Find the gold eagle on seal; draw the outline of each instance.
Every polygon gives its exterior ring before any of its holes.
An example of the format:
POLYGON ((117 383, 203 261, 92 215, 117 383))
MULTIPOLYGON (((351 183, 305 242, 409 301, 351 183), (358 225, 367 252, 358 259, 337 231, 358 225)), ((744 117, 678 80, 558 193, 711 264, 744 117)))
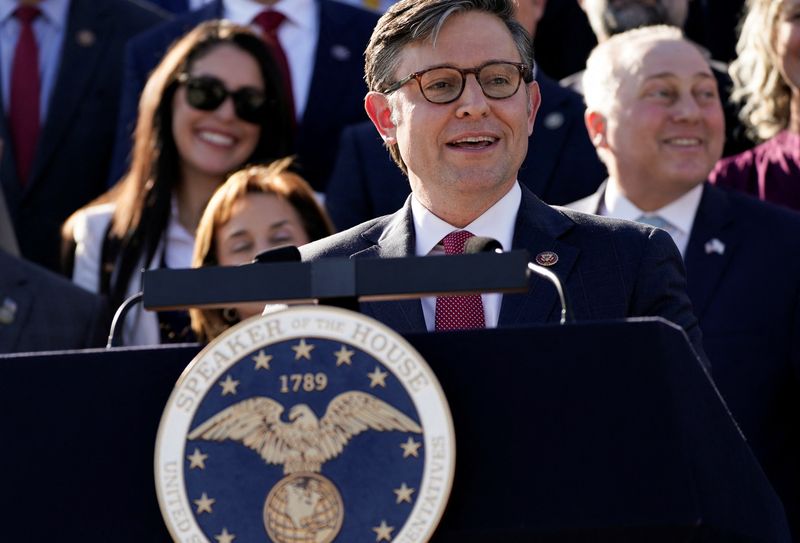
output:
POLYGON ((188 435, 188 439, 201 439, 211 441, 231 440, 239 442, 257 452, 268 464, 283 465, 285 475, 302 472, 320 473, 323 463, 339 455, 352 437, 370 429, 380 431, 401 431, 422 433, 422 428, 413 420, 395 408, 371 394, 359 391, 348 391, 338 395, 330 401, 323 417, 319 419, 307 404, 296 404, 288 412, 288 424, 280 419, 285 407, 270 397, 255 397, 244 400, 221 411, 197 427, 188 435))

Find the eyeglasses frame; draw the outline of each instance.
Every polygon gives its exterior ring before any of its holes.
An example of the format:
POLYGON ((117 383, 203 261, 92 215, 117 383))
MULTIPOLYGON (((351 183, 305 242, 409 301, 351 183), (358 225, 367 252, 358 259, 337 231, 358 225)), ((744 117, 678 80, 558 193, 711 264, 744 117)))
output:
POLYGON ((394 83, 382 92, 385 96, 398 90, 413 79, 416 79, 421 95, 430 103, 441 105, 445 105, 454 102, 460 98, 466 86, 466 78, 468 74, 473 74, 484 95, 490 99, 500 100, 509 98, 516 94, 523 80, 527 85, 534 80, 532 69, 524 63, 507 61, 492 60, 484 63, 476 67, 464 69, 448 65, 441 65, 414 72, 394 83), (442 68, 457 70, 461 75, 462 84, 458 94, 452 99, 445 102, 436 102, 429 99, 422 88, 421 78, 425 73, 442 68), (496 98, 488 95, 483 87, 478 76, 482 69, 493 64, 506 64, 514 66, 519 70, 520 76, 516 87, 512 93, 505 97, 501 98, 496 98))

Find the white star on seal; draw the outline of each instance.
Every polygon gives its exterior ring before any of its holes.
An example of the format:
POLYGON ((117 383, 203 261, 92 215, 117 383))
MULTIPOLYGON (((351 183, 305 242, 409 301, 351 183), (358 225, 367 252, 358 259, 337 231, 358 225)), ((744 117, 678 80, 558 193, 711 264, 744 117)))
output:
POLYGON ((305 358, 311 361, 311 351, 316 347, 312 344, 307 344, 304 338, 296 345, 291 347, 295 352, 295 360, 300 360, 301 358, 305 358))
POLYGON ((410 456, 419 457, 418 451, 422 443, 415 441, 410 435, 407 442, 400 444, 400 446, 403 450, 403 458, 406 458, 410 456))
POLYGON ((236 536, 233 534, 229 533, 224 526, 222 532, 218 535, 214 536, 218 543, 232 543, 236 536))
POLYGON ((208 457, 208 454, 201 453, 201 451, 197 448, 195 448, 193 454, 186 457, 190 462, 190 469, 194 469, 197 468, 201 469, 205 469, 205 461, 208 457))
POLYGON ((200 499, 192 500, 197 505, 197 509, 196 513, 199 514, 204 513, 202 512, 212 513, 212 506, 216 500, 208 497, 207 494, 203 492, 200 499))
POLYGON ((405 482, 403 482, 400 488, 392 490, 397 495, 396 503, 399 504, 403 502, 411 503, 411 496, 415 489, 407 486, 405 482))
POLYGON ((339 350, 333 353, 336 357, 336 366, 338 367, 343 364, 352 365, 351 357, 356 353, 352 350, 347 349, 343 344, 339 350))
POLYGON ((259 351, 258 355, 251 357, 255 362, 254 370, 262 369, 271 370, 269 365, 273 357, 272 355, 266 355, 263 349, 259 351))
POLYGON ((374 388, 379 385, 385 388, 386 386, 385 380, 388 374, 387 372, 383 372, 380 368, 376 366, 375 370, 367 375, 370 379, 370 388, 374 388))
POLYGON ((222 388, 222 395, 224 396, 230 394, 234 395, 237 394, 237 388, 240 382, 238 380, 234 380, 229 374, 225 380, 219 383, 222 388))
POLYGON ((379 542, 384 540, 391 541, 391 533, 394 529, 394 527, 388 526, 385 520, 382 520, 380 526, 374 527, 373 526, 372 530, 377 533, 375 542, 379 542))

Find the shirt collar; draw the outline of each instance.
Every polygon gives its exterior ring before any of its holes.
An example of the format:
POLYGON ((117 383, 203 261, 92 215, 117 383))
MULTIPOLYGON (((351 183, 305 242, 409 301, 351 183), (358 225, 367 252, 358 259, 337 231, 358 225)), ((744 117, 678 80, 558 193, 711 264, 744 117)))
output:
POLYGON ((509 251, 512 247, 514 228, 522 194, 518 182, 515 182, 511 189, 495 204, 471 223, 462 229, 451 225, 438 217, 420 203, 412 193, 411 204, 416 243, 415 252, 417 256, 428 255, 440 242, 446 235, 456 230, 467 230, 476 236, 489 237, 495 239, 501 243, 504 251, 509 251))
POLYGON ((253 0, 227 0, 225 4, 225 17, 235 22, 246 25, 250 24, 257 15, 263 11, 270 9, 282 13, 288 21, 305 29, 314 28, 317 14, 315 0, 278 0, 275 4, 268 6, 253 0))
POLYGON ((699 204, 702 197, 703 182, 667 205, 655 211, 645 212, 639 208, 624 196, 615 182, 609 180, 605 190, 603 203, 606 214, 618 218, 634 221, 643 215, 658 215, 670 223, 685 234, 690 233, 699 204))
POLYGON ((193 244, 194 237, 192 233, 183 226, 179 221, 179 206, 177 196, 173 191, 170 202, 170 214, 167 227, 166 236, 168 241, 181 241, 193 244))
MULTIPOLYGON (((70 0, 43 0, 37 6, 41 11, 47 22, 57 28, 60 29, 65 27, 70 4, 70 0)), ((0 22, 5 22, 11 17, 13 13, 19 5, 16 0, 0 0, 0 22)))

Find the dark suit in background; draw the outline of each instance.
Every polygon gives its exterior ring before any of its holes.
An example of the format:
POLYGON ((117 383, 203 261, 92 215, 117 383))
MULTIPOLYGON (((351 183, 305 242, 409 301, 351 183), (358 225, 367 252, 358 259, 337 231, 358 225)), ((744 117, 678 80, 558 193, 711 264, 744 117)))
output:
MULTIPOLYGON (((155 8, 128 0, 71 0, 56 81, 46 119, 43 119, 29 180, 24 187, 19 180, 13 154, 7 146, 0 163, 0 179, 23 256, 52 269, 59 268, 60 226, 70 214, 105 190, 118 111, 122 72, 123 47, 131 36, 163 20, 166 16, 155 8)), ((0 118, 0 139, 10 143, 9 125, 3 114, 0 118)))
MULTIPOLYGON (((561 205, 592 193, 606 176, 606 169, 599 160, 587 134, 583 118, 584 108, 582 97, 573 91, 561 87, 554 81, 541 73, 536 76, 542 93, 542 101, 529 142, 529 151, 519 171, 519 181, 547 203, 561 205)), ((367 220, 393 212, 401 206, 410 192, 408 180, 394 163, 372 123, 366 122, 344 129, 338 156, 326 195, 326 206, 337 228, 345 229, 367 220)))
MULTIPOLYGON (((378 16, 367 11, 330 0, 318 0, 319 18, 319 35, 308 99, 302 119, 298 126, 298 140, 296 146, 300 172, 317 192, 324 192, 336 155, 340 133, 344 126, 367 119, 363 105, 363 98, 367 91, 363 78, 363 53, 378 16)), ((125 81, 110 181, 115 183, 125 171, 131 147, 131 137, 140 95, 150 71, 156 66, 170 45, 177 39, 203 21, 222 17, 224 13, 223 0, 216 0, 195 11, 184 14, 143 34, 131 42, 126 53, 125 68, 125 81)))
MULTIPOLYGON (((698 353, 702 353, 700 333, 686 293, 682 263, 675 245, 665 232, 628 222, 607 219, 547 206, 523 186, 522 198, 515 226, 513 249, 527 249, 532 256, 544 251, 552 251, 558 255, 558 262, 549 269, 558 275, 564 284, 574 317, 578 320, 612 319, 639 316, 661 316, 683 327, 698 353)), ((415 238, 409 198, 403 208, 394 214, 376 219, 335 235, 300 247, 303 261, 331 257, 360 258, 385 258, 414 256, 415 238)), ((508 294, 503 296, 497 327, 558 322, 560 310, 556 291, 544 280, 534 275, 527 294, 508 294)), ((426 331, 420 300, 363 303, 360 310, 402 333, 426 331)))
POLYGON ((583 68, 590 51, 598 43, 585 14, 582 10, 577 0, 551 0, 547 2, 543 16, 538 26, 534 39, 534 49, 537 62, 542 70, 559 80, 583 68))
POLYGON ((154 5, 171 13, 178 14, 183 13, 189 10, 189 0, 145 0, 154 5))
POLYGON ((104 346, 108 331, 108 314, 104 300, 76 286, 67 279, 27 261, 12 256, 0 249, 0 354, 33 351, 76 349, 104 346))
POLYGON ((701 44, 710 51, 712 58, 718 59, 724 62, 729 62, 736 58, 736 52, 735 48, 738 37, 738 29, 746 0, 691 0, 689 4, 689 15, 684 28, 686 32, 687 37, 701 44))
MULTIPOLYGON (((800 215, 742 194, 705 184, 684 258, 687 272, 688 293, 703 332, 703 344, 712 366, 713 378, 783 502, 795 537, 800 536, 800 237, 800 215)), ((604 193, 603 186, 597 193, 570 206, 579 211, 596 212, 604 193)))

